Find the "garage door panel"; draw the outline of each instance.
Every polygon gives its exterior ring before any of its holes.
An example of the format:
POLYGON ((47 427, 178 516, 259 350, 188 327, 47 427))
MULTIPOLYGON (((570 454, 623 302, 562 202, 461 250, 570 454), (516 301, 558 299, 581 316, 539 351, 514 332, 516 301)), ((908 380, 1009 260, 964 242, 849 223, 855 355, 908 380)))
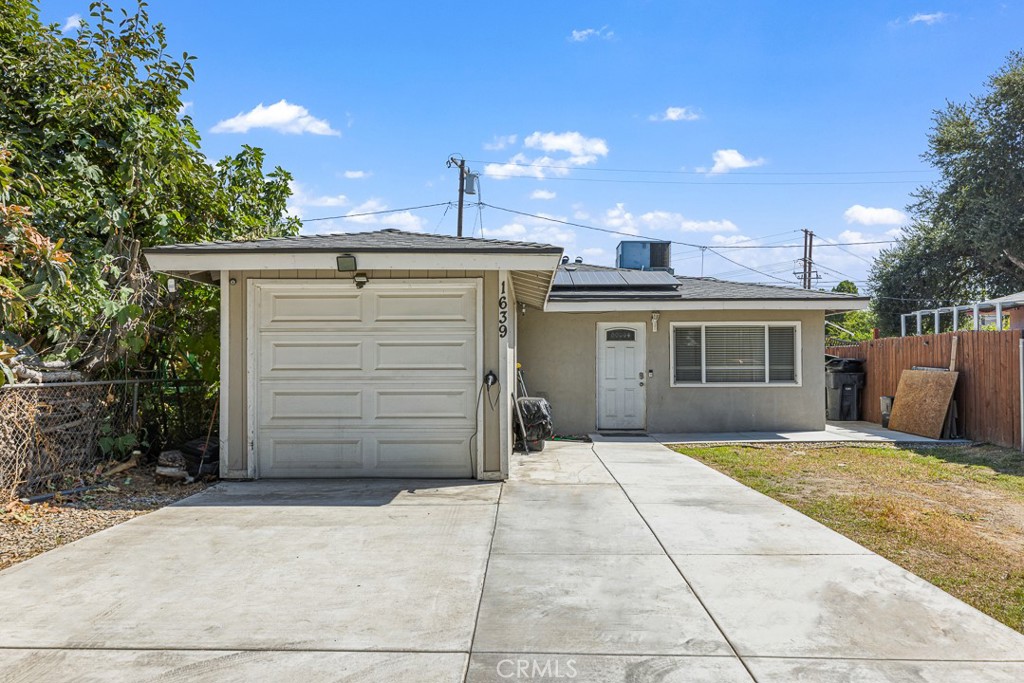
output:
POLYGON ((375 412, 374 419, 384 426, 391 424, 399 426, 413 422, 427 420, 434 421, 438 420, 467 422, 474 418, 474 401, 470 391, 458 388, 440 389, 415 389, 396 387, 389 389, 379 389, 375 391, 375 412))
POLYGON ((293 287, 286 290, 276 290, 269 288, 265 293, 259 323, 260 329, 268 329, 293 326, 305 323, 361 323, 363 319, 363 306, 358 291, 319 290, 295 291, 293 287))
POLYGON ((364 419, 363 393, 361 389, 322 387, 311 387, 305 384, 286 384, 266 387, 264 391, 265 398, 260 407, 260 424, 266 426, 285 426, 299 424, 342 424, 346 422, 358 422, 364 419))
POLYGON ((472 290, 450 290, 403 291, 371 293, 371 306, 372 316, 369 321, 374 324, 403 322, 408 323, 420 323, 475 324, 475 303, 472 290))
POLYGON ((374 469, 378 474, 384 476, 410 476, 408 472, 417 472, 424 476, 449 477, 467 477, 472 475, 470 464, 471 432, 453 433, 437 437, 425 437, 421 434, 393 432, 384 437, 373 438, 368 445, 373 449, 374 469))
POLYGON ((260 436, 261 457, 260 462, 260 475, 266 477, 325 477, 346 476, 340 473, 363 470, 364 465, 363 439, 348 435, 340 436, 337 431, 314 433, 307 431, 289 433, 272 430, 262 430, 260 436))
POLYGON ((439 339, 411 338, 401 339, 382 339, 374 342, 376 356, 373 370, 440 371, 473 372, 476 364, 474 343, 472 338, 439 339))
POLYGON ((295 373, 317 373, 332 372, 359 373, 364 369, 363 350, 363 340, 346 338, 338 339, 336 335, 303 335, 300 339, 293 335, 279 333, 261 334, 260 349, 260 361, 261 377, 267 378, 295 373))

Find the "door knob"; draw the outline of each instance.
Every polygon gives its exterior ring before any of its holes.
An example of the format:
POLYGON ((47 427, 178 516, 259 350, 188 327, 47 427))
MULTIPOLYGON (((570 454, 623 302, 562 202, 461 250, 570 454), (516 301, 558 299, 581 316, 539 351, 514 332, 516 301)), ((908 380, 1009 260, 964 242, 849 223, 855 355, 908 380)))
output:
POLYGON ((642 380, 640 383, 639 381, 639 386, 644 386, 644 382, 642 380))

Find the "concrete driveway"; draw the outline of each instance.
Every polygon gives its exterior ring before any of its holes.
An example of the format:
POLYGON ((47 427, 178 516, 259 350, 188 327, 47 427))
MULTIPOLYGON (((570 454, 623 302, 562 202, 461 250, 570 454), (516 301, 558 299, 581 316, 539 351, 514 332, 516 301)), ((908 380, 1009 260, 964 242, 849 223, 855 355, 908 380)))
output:
POLYGON ((204 493, 0 572, 0 681, 74 680, 79 681, 505 681, 514 680, 647 681, 1018 681, 1024 679, 1024 637, 817 523, 652 440, 550 445, 543 453, 516 458, 510 482, 362 481, 223 483, 204 493))

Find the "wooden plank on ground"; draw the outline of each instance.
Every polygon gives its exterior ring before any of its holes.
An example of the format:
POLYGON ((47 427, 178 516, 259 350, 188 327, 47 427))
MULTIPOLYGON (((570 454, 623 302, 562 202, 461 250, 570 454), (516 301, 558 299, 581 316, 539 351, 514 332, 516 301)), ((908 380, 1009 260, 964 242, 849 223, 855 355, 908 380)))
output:
POLYGON ((941 437, 949 406, 956 386, 958 372, 941 372, 905 370, 900 376, 889 426, 893 430, 924 436, 937 439, 941 437))

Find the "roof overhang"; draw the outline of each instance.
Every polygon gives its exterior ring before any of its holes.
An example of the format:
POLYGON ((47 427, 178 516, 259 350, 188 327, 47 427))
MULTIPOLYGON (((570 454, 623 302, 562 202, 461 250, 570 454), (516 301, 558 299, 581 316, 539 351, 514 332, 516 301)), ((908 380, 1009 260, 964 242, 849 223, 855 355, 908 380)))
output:
POLYGON ((355 255, 357 270, 444 270, 509 271, 517 299, 533 307, 544 308, 562 253, 478 252, 394 251, 343 251, 339 250, 295 251, 204 251, 192 248, 158 247, 144 252, 151 270, 206 283, 217 280, 221 271, 333 270, 337 269, 337 256, 344 254, 355 255))
POLYGON ((772 299, 740 299, 718 300, 700 299, 640 300, 624 301, 592 300, 588 301, 549 299, 544 311, 553 312, 578 312, 582 313, 632 311, 692 311, 725 310, 818 310, 832 312, 841 312, 867 309, 870 301, 868 298, 772 299))

